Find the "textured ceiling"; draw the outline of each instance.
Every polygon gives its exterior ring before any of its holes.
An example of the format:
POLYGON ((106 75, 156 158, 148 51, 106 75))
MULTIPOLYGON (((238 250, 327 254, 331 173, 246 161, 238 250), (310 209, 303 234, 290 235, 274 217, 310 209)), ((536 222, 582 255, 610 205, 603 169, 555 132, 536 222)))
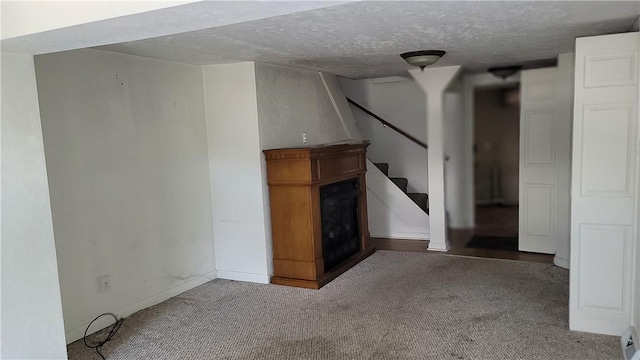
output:
MULTIPOLYGON (((89 22, 79 24, 2 40, 2 50, 21 53, 40 54, 133 41, 224 26, 267 18, 339 5, 352 0, 338 1, 333 0, 313 1, 281 1, 277 0, 255 1, 236 0, 226 1, 194 1, 187 4, 89 22)), ((71 14, 71 18, 76 19, 73 14, 77 13, 77 19, 83 19, 83 12, 107 6, 117 9, 117 5, 105 0, 83 2, 73 1, 46 1, 46 5, 39 1, 30 2, 13 1, 8 8, 2 1, 2 28, 4 32, 5 18, 24 18, 26 13, 35 19, 48 9, 54 14, 63 11, 71 14)), ((46 27, 53 24, 46 22, 46 27)))
POLYGON ((404 75, 409 66, 397 55, 403 52, 426 49, 442 49, 448 52, 435 66, 460 65, 468 71, 481 71, 490 66, 525 63, 535 60, 554 58, 560 53, 572 51, 574 38, 629 31, 640 13, 640 2, 632 1, 615 2, 553 1, 544 2, 432 1, 387 2, 367 1, 340 5, 174 35, 99 47, 101 49, 190 64, 211 64, 244 61, 255 61, 327 72, 351 78, 367 78, 398 75, 404 75))

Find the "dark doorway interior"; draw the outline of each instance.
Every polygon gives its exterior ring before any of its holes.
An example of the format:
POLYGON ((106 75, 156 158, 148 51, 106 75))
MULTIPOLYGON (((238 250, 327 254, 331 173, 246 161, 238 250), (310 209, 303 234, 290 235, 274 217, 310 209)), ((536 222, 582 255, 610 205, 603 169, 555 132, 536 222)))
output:
POLYGON ((519 185, 519 107, 519 87, 495 88, 479 89, 475 91, 474 138, 474 184, 476 208, 476 225, 474 233, 475 239, 469 243, 467 247, 492 248, 507 250, 517 250, 519 185))

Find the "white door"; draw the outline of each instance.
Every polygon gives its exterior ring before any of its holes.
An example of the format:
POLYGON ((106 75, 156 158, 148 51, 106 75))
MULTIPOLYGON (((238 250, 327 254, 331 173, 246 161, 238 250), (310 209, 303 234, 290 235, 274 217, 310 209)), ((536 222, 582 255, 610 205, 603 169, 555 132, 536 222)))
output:
POLYGON ((557 108, 557 67, 521 71, 520 147, 519 204, 519 251, 554 254, 556 251, 556 231, 557 173, 557 157, 558 141, 557 132, 559 118, 557 108))
POLYGON ((575 330, 620 335, 631 322, 633 261, 632 256, 635 235, 636 177, 638 76, 638 32, 576 39, 576 63, 574 112, 571 226, 570 329, 575 330))

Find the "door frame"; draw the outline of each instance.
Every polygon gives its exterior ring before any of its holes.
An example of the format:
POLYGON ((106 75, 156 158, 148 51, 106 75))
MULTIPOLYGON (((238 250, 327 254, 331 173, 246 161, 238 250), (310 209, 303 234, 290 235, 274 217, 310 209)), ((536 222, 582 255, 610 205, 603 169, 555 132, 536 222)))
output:
MULTIPOLYGON (((474 175, 473 168, 473 143, 475 123, 474 115, 475 89, 480 88, 504 85, 511 86, 515 83, 521 83, 521 77, 519 73, 505 80, 500 79, 489 73, 466 75, 462 80, 463 102, 463 131, 461 144, 464 156, 463 161, 464 175, 462 192, 463 202, 463 213, 461 218, 466 221, 465 226, 469 228, 475 227, 474 175)), ((566 238, 566 245, 560 238, 556 238, 556 248, 554 260, 555 265, 565 268, 569 268, 569 248, 568 229, 570 225, 569 214, 569 205, 570 191, 569 185, 571 169, 568 167, 566 177, 563 170, 558 169, 562 174, 561 179, 563 184, 561 193, 556 194, 557 198, 563 201, 556 206, 561 206, 562 218, 556 220, 556 227, 558 221, 566 222, 566 226, 562 227, 562 239, 566 238)), ((574 53, 560 54, 555 65, 561 77, 556 84, 558 94, 562 96, 562 106, 561 116, 567 116, 572 119, 573 99, 573 74, 574 70, 573 61, 574 53), (570 104, 564 105, 565 97, 570 97, 570 104), (571 76, 571 81, 566 81, 565 76, 571 76), (565 74, 570 67, 572 74, 565 74)), ((568 156, 569 160, 562 158, 563 164, 570 161, 570 151, 565 151, 564 147, 570 147, 570 140, 567 144, 563 144, 560 152, 568 156)), ((570 139, 571 135, 570 123, 567 129, 562 128, 563 133, 567 131, 570 139)))
POLYGON ((462 128, 463 128, 461 145, 464 156, 462 160, 462 167, 464 170, 462 196, 463 202, 461 218, 465 228, 471 228, 475 227, 475 191, 474 186, 475 182, 473 164, 474 159, 473 148, 475 125, 475 120, 474 116, 475 110, 475 91, 477 88, 496 87, 511 87, 515 84, 520 84, 520 74, 518 73, 506 79, 501 79, 490 73, 475 74, 467 75, 462 78, 462 89, 463 115, 462 128))

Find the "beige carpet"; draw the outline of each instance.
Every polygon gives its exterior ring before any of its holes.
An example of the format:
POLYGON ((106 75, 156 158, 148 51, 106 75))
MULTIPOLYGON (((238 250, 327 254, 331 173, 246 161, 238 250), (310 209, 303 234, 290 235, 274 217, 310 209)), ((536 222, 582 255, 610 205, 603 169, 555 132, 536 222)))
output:
MULTIPOLYGON (((436 254, 380 251, 318 291, 220 280, 215 280, 127 318, 115 338, 102 349, 107 359, 510 359, 619 359, 621 355, 616 337, 568 331, 568 271, 546 264, 467 258, 436 254)), ((69 359, 100 359, 80 341, 68 346, 69 359)))

